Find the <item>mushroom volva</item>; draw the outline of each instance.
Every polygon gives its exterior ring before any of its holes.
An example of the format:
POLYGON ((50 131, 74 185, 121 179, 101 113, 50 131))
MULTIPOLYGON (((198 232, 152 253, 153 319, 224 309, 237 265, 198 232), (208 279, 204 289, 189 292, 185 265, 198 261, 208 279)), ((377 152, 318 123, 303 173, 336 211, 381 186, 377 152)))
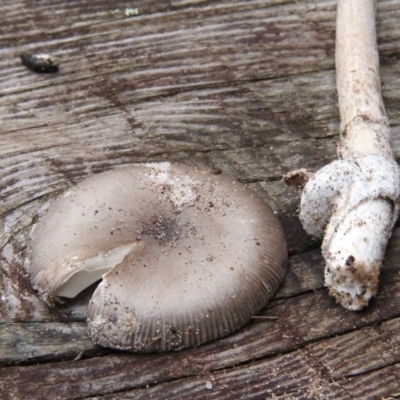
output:
POLYGON ((225 336, 238 330, 265 306, 283 279, 287 262, 286 242, 281 226, 269 206, 253 192, 232 178, 169 163, 153 163, 121 168, 92 176, 69 190, 51 204, 32 231, 28 257, 28 270, 32 286, 47 304, 54 305, 58 298, 71 298, 96 281, 102 279, 90 301, 87 320, 92 339, 99 345, 136 352, 150 352, 176 350, 199 345, 225 336))

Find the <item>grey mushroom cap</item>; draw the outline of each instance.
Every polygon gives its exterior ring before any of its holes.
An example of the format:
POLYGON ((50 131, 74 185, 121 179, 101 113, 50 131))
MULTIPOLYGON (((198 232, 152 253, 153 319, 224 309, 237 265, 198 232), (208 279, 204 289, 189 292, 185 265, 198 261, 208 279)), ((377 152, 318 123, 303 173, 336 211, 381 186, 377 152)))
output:
POLYGON ((268 205, 253 192, 232 178, 167 163, 154 164, 142 164, 98 174, 72 188, 52 204, 32 232, 28 269, 32 285, 49 305, 59 297, 73 297, 90 284, 102 278, 89 304, 88 325, 94 342, 102 346, 138 352, 150 352, 176 350, 199 345, 231 334, 243 326, 266 305, 283 279, 287 263, 287 254, 285 238, 279 222, 268 205))

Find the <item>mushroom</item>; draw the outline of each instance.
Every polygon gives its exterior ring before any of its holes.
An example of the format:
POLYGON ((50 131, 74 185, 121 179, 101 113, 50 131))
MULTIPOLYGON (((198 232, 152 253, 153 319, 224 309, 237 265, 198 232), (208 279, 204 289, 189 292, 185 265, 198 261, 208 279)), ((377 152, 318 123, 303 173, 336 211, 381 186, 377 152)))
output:
POLYGON ((138 352, 148 352, 176 350, 199 345, 225 336, 238 330, 265 306, 283 279, 287 262, 287 252, 284 234, 276 217, 268 205, 252 191, 231 178, 183 166, 172 166, 169 162, 126 167, 95 175, 73 187, 52 203, 32 231, 28 262, 28 271, 32 285, 47 304, 54 305, 58 298, 72 298, 89 285, 102 278, 91 299, 88 312, 88 324, 94 342, 102 346, 138 352))
MULTIPOLYGON (((322 252, 326 261, 325 282, 330 294, 344 307, 350 310, 361 310, 377 292, 380 270, 388 241, 400 210, 400 171, 391 151, 389 125, 381 95, 378 54, 375 25, 376 0, 339 0, 336 35, 336 61, 337 83, 341 121, 338 151, 339 159, 320 169, 306 184, 303 191, 300 208, 300 218, 306 231, 317 238, 323 238, 322 252)), ((286 179, 290 183, 305 177, 304 170, 292 172, 286 179)))

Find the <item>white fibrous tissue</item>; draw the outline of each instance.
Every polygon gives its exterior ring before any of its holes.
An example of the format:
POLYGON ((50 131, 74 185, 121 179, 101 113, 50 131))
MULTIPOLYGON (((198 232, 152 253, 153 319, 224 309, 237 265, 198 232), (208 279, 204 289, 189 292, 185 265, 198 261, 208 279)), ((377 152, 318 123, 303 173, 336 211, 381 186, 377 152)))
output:
POLYGON ((198 188, 200 182, 190 177, 186 174, 178 174, 171 171, 172 167, 169 162, 164 162, 162 163, 147 163, 142 165, 148 168, 149 171, 146 177, 142 182, 142 186, 164 187, 165 189, 164 197, 173 203, 177 211, 179 211, 184 207, 195 203, 199 195, 198 188))
POLYGON ((400 182, 399 168, 395 161, 384 156, 372 154, 350 160, 337 160, 320 169, 307 183, 302 194, 300 210, 300 218, 304 228, 310 235, 319 238, 323 237, 322 252, 326 262, 325 283, 330 293, 341 305, 350 310, 359 310, 367 305, 371 297, 376 294, 380 269, 384 256, 386 245, 399 212, 400 182))

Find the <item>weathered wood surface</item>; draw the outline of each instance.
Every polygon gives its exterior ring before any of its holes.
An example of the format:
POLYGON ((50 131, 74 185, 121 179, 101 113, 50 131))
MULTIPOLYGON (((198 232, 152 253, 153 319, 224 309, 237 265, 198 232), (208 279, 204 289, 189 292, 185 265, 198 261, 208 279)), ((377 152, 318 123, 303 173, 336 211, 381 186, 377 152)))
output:
MULTIPOLYGON (((293 1, 288 0, 228 1, 184 0, 168 1, 138 0, 134 4, 121 1, 15 1, 0 1, 0 200, 1 229, 0 238, 0 398, 5 399, 57 399, 104 398, 108 399, 263 398, 336 399, 399 398, 400 387, 400 227, 394 231, 382 274, 379 294, 367 310, 357 313, 347 312, 331 300, 323 286, 323 263, 317 243, 303 232, 297 217, 298 194, 282 185, 281 175, 292 169, 303 167, 315 170, 335 158, 335 142, 339 123, 335 87, 334 62, 335 1, 293 1), (165 160, 218 169, 248 184, 272 206, 283 223, 289 241, 290 267, 285 281, 263 315, 276 316, 277 320, 255 320, 235 335, 201 347, 180 352, 156 355, 133 355, 94 347, 86 330, 85 311, 92 287, 77 299, 55 309, 49 309, 33 294, 24 269, 27 235, 45 201, 89 175, 121 165, 165 160), (22 51, 51 52, 63 60, 57 74, 37 75, 22 66, 18 56, 22 51), (124 14, 127 7, 139 8, 139 15, 129 17, 124 14)), ((381 0, 378 5, 378 25, 383 95, 392 127, 395 156, 400 159, 400 0, 381 0)))

